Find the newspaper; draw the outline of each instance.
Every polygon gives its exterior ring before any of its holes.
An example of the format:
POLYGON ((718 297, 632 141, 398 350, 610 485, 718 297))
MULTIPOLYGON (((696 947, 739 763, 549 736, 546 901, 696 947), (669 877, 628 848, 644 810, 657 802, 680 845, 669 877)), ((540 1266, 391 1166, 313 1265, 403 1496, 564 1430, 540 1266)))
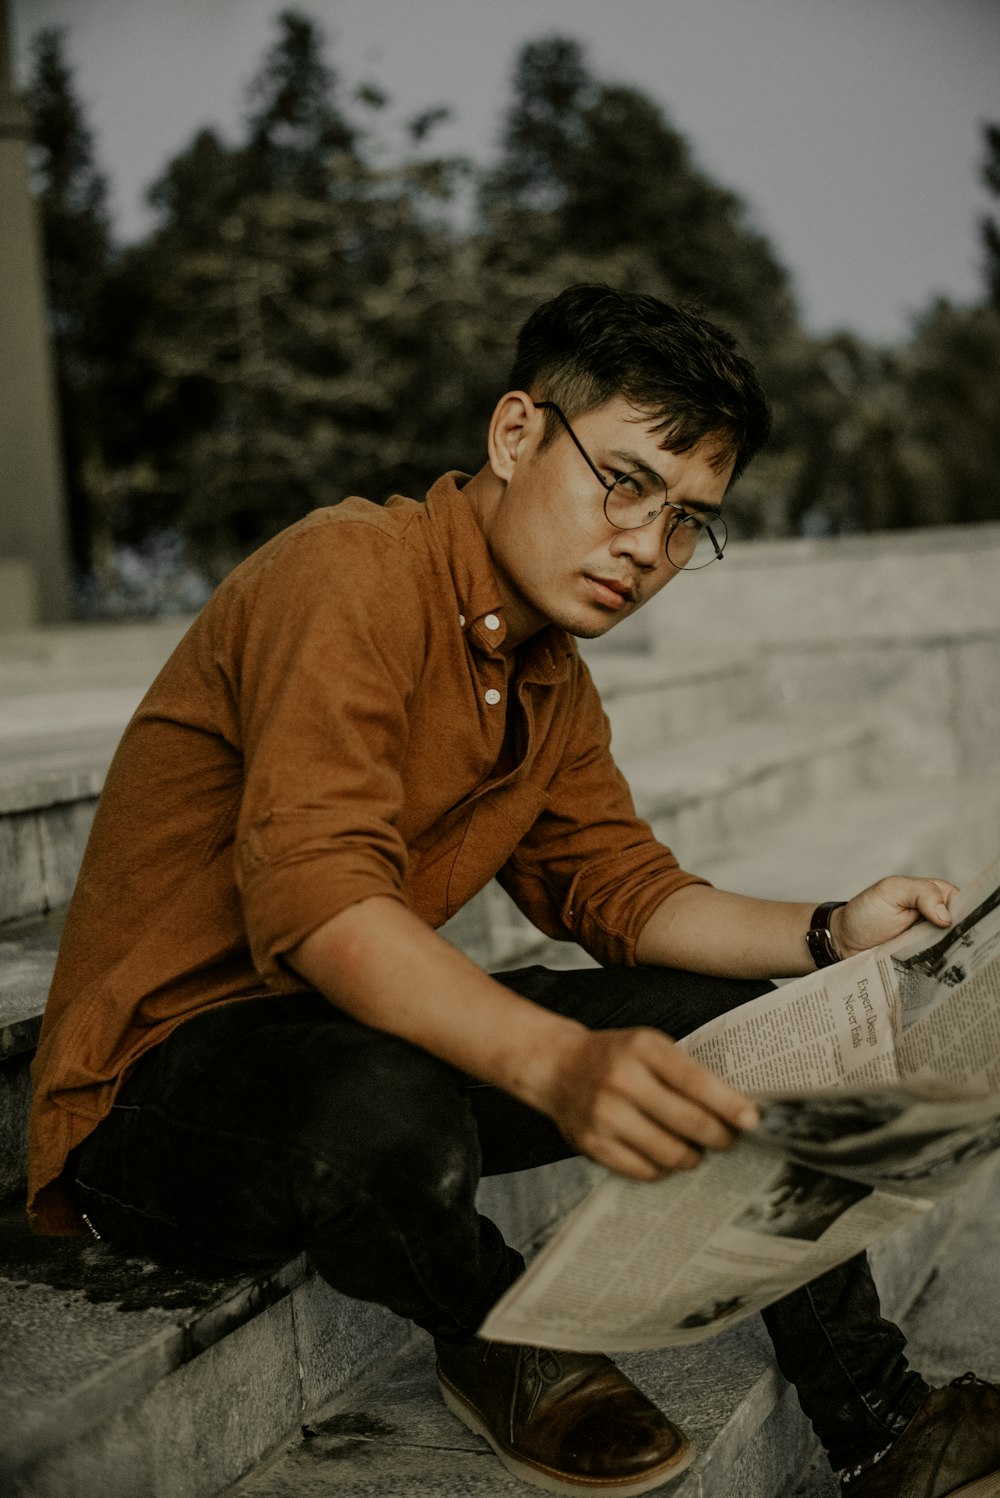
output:
POLYGON ((701 1027, 680 1044, 696 1058, 759 1101, 762 1123, 728 1151, 708 1153, 697 1168, 644 1184, 607 1171, 600 1182, 490 1313, 480 1330, 484 1337, 587 1351, 626 1350, 687 1344, 705 1339, 847 1259, 930 1207, 1000 1152, 1000 860, 952 900, 953 925, 945 931, 922 922, 894 941, 788 984, 701 1027))

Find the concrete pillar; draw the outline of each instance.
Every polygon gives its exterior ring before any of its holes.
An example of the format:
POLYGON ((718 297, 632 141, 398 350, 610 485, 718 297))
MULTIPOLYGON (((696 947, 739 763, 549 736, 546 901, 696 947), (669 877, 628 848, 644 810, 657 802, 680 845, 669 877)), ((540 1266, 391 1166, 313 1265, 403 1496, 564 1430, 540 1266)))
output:
POLYGON ((26 109, 13 92, 8 1, 0 0, 0 581, 10 572, 24 577, 27 567, 34 575, 36 588, 0 589, 0 629, 22 626, 36 621, 17 616, 35 591, 42 621, 65 619, 69 612, 69 561, 52 358, 45 307, 41 247, 34 201, 29 190, 27 149, 31 123, 26 109))

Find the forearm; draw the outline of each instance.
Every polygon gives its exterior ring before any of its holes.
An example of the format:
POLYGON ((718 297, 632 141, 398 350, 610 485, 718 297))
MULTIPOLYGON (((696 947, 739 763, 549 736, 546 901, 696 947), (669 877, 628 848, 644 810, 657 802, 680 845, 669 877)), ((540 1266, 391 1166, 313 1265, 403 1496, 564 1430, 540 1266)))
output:
POLYGON ((319 992, 364 1023, 406 1039, 466 1073, 499 1087, 552 1118, 570 1145, 611 1168, 640 1179, 653 1179, 666 1170, 694 1166, 705 1148, 725 1148, 732 1142, 734 1128, 753 1126, 757 1115, 750 1102, 675 1046, 666 1036, 649 1029, 594 1031, 520 997, 487 975, 395 900, 375 896, 346 909, 309 936, 288 956, 293 967, 319 992))
MULTIPOLYGON (((814 966, 805 938, 816 903, 766 901, 728 893, 703 885, 691 885, 675 892, 661 903, 639 935, 635 959, 642 964, 665 965, 718 976, 752 978, 796 976, 812 971, 814 966)), ((948 881, 932 878, 890 876, 870 886, 831 913, 830 929, 837 952, 843 959, 890 940, 907 930, 922 917, 943 928, 951 924, 949 906, 957 888, 948 881)))
POLYGON ((346 909, 313 933, 289 955, 290 964, 318 991, 361 1022, 408 1040, 464 1072, 507 1091, 533 1107, 544 1107, 548 1070, 554 1058, 570 1051, 583 1032, 583 1026, 531 1003, 494 980, 396 900, 374 896, 346 909))
POLYGON ((760 978, 794 976, 813 970, 805 935, 816 903, 767 901, 734 894, 703 885, 688 885, 663 901, 643 928, 636 947, 636 961, 643 964, 662 965, 723 977, 760 978))

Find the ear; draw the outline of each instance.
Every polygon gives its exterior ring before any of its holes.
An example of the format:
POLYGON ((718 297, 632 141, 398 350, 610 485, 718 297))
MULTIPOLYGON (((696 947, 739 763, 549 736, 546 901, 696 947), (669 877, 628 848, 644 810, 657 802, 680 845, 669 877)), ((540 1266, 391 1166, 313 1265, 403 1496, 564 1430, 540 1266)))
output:
POLYGON ((496 406, 490 424, 488 436, 489 464, 494 474, 505 483, 509 481, 520 457, 536 443, 544 413, 538 412, 531 398, 526 392, 517 390, 505 393, 496 406))

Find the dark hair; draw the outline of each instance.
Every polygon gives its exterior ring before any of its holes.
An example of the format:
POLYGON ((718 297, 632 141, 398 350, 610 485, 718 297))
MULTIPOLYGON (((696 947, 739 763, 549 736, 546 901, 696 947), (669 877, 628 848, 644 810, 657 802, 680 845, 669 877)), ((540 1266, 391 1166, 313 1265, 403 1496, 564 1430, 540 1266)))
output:
MULTIPOLYGON (((620 396, 651 418, 666 450, 687 453, 706 438, 719 437, 718 466, 735 459, 733 478, 738 477, 767 440, 771 427, 770 409, 752 364, 740 353, 735 337, 690 309, 671 305, 651 295, 616 291, 604 285, 577 284, 539 306, 521 327, 509 386, 555 402, 570 420, 620 396)), ((559 431, 558 419, 549 411, 543 446, 559 431)))

